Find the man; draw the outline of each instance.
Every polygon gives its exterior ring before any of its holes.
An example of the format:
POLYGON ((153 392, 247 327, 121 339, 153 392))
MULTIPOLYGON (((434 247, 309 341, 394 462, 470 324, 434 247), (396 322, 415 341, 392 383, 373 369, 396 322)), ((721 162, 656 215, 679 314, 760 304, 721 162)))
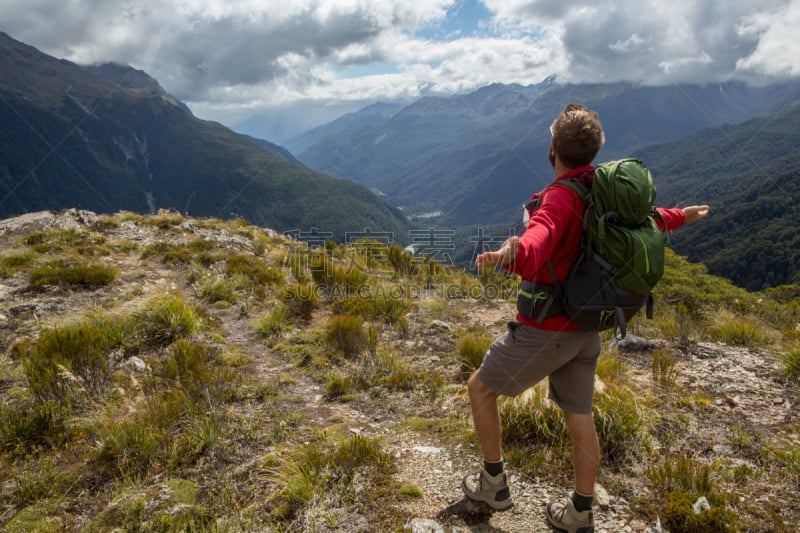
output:
MULTIPOLYGON (((500 420, 497 400, 499 395, 516 396, 547 377, 550 389, 549 396, 562 410, 573 447, 575 483, 571 498, 563 502, 549 502, 546 508, 546 518, 554 528, 571 533, 590 533, 594 531, 592 507, 595 478, 600 458, 600 449, 592 413, 594 375, 601 345, 599 332, 581 330, 564 315, 548 317, 538 322, 517 314, 517 321, 509 325, 509 330, 492 344, 481 366, 469 379, 468 388, 474 423, 484 460, 480 472, 464 477, 461 488, 469 499, 485 502, 497 511, 509 509, 513 504, 502 457, 500 420)), ((584 206, 579 196, 568 187, 551 187, 533 196, 541 199, 522 236, 509 238, 498 251, 482 253, 477 259, 478 268, 493 268, 500 265, 525 279, 546 285, 554 283, 546 260, 551 259, 557 278, 564 280, 579 252, 584 206)), ((597 114, 580 105, 570 103, 557 117, 550 128, 552 140, 548 156, 554 171, 555 181, 564 180, 594 170, 591 164, 604 142, 604 134, 597 114)), ((709 206, 693 206, 682 209, 659 209, 668 231, 706 217, 709 206)))

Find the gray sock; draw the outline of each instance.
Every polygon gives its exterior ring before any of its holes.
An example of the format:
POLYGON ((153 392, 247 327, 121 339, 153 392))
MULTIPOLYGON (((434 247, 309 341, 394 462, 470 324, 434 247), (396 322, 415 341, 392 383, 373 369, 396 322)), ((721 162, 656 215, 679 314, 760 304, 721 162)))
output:
POLYGON ((484 460, 484 468, 488 474, 494 476, 498 475, 504 471, 504 461, 502 460, 495 462, 491 462, 484 460))
POLYGON ((581 494, 576 491, 573 491, 572 496, 572 501, 575 508, 578 512, 586 511, 590 511, 592 508, 593 499, 593 495, 589 496, 585 496, 581 494))

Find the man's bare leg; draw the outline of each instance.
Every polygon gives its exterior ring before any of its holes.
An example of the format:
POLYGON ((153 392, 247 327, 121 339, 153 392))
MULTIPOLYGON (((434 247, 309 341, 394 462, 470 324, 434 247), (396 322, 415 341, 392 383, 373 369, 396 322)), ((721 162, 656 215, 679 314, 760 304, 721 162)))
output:
POLYGON ((573 445, 574 466, 575 474, 575 490, 586 497, 593 494, 595 481, 600 459, 600 447, 592 414, 577 414, 564 411, 565 419, 573 445))

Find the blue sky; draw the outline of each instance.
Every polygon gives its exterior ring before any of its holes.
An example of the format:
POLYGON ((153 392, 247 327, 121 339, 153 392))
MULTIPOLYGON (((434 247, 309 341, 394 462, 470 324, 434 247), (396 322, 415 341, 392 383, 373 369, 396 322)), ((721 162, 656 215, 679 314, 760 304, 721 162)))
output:
POLYGON ((800 24, 800 0, 524 0, 156 0, 0 0, 0 30, 53 56, 84 64, 113 61, 134 66, 156 78, 165 89, 188 104, 196 115, 231 125, 259 117, 300 128, 331 119, 333 115, 380 101, 409 101, 423 96, 464 93, 492 83, 533 84, 553 75, 560 82, 603 82, 626 81, 649 84, 700 83, 740 80, 761 83, 800 76, 800 41, 794 36, 800 24))
POLYGON ((417 32, 418 37, 435 40, 442 40, 473 36, 485 32, 487 24, 491 19, 492 15, 482 2, 474 0, 457 1, 447 9, 447 15, 445 19, 429 28, 417 32))

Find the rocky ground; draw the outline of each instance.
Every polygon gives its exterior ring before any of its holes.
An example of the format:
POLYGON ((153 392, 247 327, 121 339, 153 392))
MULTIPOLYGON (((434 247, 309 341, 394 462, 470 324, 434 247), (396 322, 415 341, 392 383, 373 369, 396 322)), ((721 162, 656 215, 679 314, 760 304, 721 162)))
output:
MULTIPOLYGON (((292 399, 305 424, 319 428, 333 426, 350 433, 381 438, 388 453, 396 459, 396 482, 418 486, 422 496, 385 503, 404 519, 394 529, 416 532, 550 532, 542 514, 547 500, 565 497, 570 487, 551 479, 522 474, 513 463, 509 465, 515 506, 507 512, 489 515, 448 513, 447 509, 461 498, 460 479, 477 467, 478 450, 447 435, 410 429, 403 421, 408 418, 468 417, 469 407, 454 354, 460 328, 476 323, 499 335, 514 312, 511 303, 494 301, 471 301, 459 304, 459 311, 442 316, 427 312, 423 301, 410 311, 407 336, 388 336, 387 341, 415 368, 429 369, 446 377, 445 391, 436 399, 418 391, 384 391, 363 395, 350 402, 326 400, 323 385, 266 344, 253 329, 251 318, 238 307, 205 307, 218 323, 227 343, 249 358, 245 370, 256 382, 285 384, 284 394, 292 399)), ((761 461, 758 450, 775 446, 800 424, 796 406, 800 398, 799 386, 781 378, 781 365, 771 351, 728 346, 709 342, 674 344, 660 338, 653 341, 676 355, 675 387, 703 398, 696 409, 681 413, 687 420, 687 431, 669 446, 709 462, 723 459, 758 469, 761 461)), ((38 328, 116 301, 122 306, 131 293, 152 294, 176 289, 190 292, 184 272, 152 260, 145 269, 135 253, 107 258, 120 268, 120 278, 108 288, 86 292, 59 291, 27 292, 23 275, 0 279, 0 327, 6 349, 22 337, 35 335, 38 328)), ((596 532, 661 532, 658 515, 644 514, 630 502, 647 493, 640 464, 608 472, 601 470, 596 532)), ((92 213, 73 211, 57 215, 50 213, 33 214, 0 223, 0 239, 9 244, 28 232, 73 228, 81 232, 94 226, 98 218, 92 213)), ((762 491, 742 491, 742 498, 763 498, 773 509, 784 508, 784 523, 800 528, 800 506, 795 502, 798 479, 788 476, 777 486, 774 475, 751 477, 753 484, 765 483, 762 491)), ((234 231, 205 229, 187 222, 174 231, 171 238, 182 242, 199 237, 211 239, 223 246, 246 249, 252 244, 234 231)), ((108 239, 133 243, 140 249, 157 239, 159 228, 130 221, 106 230, 108 239)), ((374 531, 371 518, 344 511, 337 521, 313 522, 315 531, 374 531)), ((651 346, 643 351, 620 352, 633 377, 644 384, 651 383, 651 346)), ((245 403, 235 406, 239 417, 258 416, 259 404, 245 403)), ((7 524, 19 509, 7 503, 0 511, 0 524, 7 524)), ((256 462, 264 450, 253 449, 251 458, 241 458, 240 467, 256 462)), ((0 399, 16 384, 0 377, 0 399)), ((89 520, 88 516, 69 520, 75 531, 89 520)), ((87 513, 97 512, 105 503, 84 506, 87 513)), ((13 480, 6 479, 3 490, 15 490, 13 480)), ((290 330, 281 333, 288 338, 294 333, 290 330)), ((2 355, 7 369, 9 355, 2 355)), ((314 320, 325 321, 323 312, 314 320)))

